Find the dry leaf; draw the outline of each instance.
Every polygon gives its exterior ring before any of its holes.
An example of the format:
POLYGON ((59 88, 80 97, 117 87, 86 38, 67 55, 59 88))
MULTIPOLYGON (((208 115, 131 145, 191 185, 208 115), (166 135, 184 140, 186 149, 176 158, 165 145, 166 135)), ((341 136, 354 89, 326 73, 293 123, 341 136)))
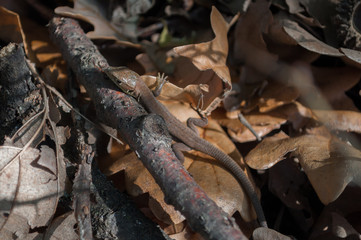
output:
MULTIPOLYGON (((296 101, 279 107, 278 107, 264 113, 254 111, 244 114, 244 116, 254 129, 260 137, 264 136, 271 132, 272 130, 279 129, 282 124, 286 123, 287 119, 292 125, 294 130, 298 130, 306 125, 311 119, 315 119, 313 112, 308 108, 296 101)), ((221 125, 227 128, 228 133, 234 141, 240 142, 244 142, 253 141, 257 139, 250 131, 247 127, 242 124, 238 119, 238 115, 239 111, 234 111, 232 112, 228 112, 226 117, 223 115, 214 116, 219 121, 221 125)))
POLYGON ((269 28, 269 31, 266 36, 267 42, 267 47, 270 52, 278 55, 280 60, 281 59, 287 62, 294 62, 295 58, 297 61, 308 62, 310 63, 316 60, 320 55, 320 54, 308 51, 297 44, 297 42, 286 33, 283 28, 283 21, 286 17, 285 14, 278 13, 280 14, 273 15, 274 20, 273 21, 269 28))
POLYGON ((58 48, 54 45, 50 39, 48 30, 41 25, 31 20, 22 17, 21 20, 23 30, 26 37, 25 41, 26 51, 27 55, 31 62, 35 63, 37 67, 45 68, 48 64, 60 65, 61 59, 61 54, 58 48), (53 63, 56 61, 58 63, 53 63))
POLYGON ((263 170, 268 169, 280 161, 283 160, 285 155, 290 152, 295 150, 297 147, 284 146, 283 143, 288 141, 288 136, 282 132, 271 137, 265 139, 252 150, 249 152, 245 158, 247 165, 254 169, 263 170))
POLYGON ((0 27, 0 39, 5 42, 9 42, 22 43, 25 38, 25 36, 22 30, 20 20, 18 14, 15 13, 4 8, 0 6, 0 16, 1 20, 0 27))
POLYGON ((127 21, 124 19, 120 24, 112 22, 107 19, 107 7, 105 4, 95 0, 75 0, 74 3, 74 8, 66 7, 58 7, 55 9, 55 13, 64 16, 76 18, 83 20, 88 22, 94 26, 94 31, 86 33, 89 38, 102 39, 108 39, 115 40, 119 43, 127 46, 136 47, 140 47, 135 44, 131 43, 130 40, 135 40, 137 36, 136 33, 136 23, 131 20, 127 21))
MULTIPOLYGON (((287 118, 285 118, 281 115, 276 115, 265 113, 252 112, 244 116, 249 123, 250 123, 252 127, 256 132, 259 137, 263 137, 275 129, 279 129, 281 125, 287 121, 287 118)), ((254 141, 257 139, 256 138, 247 127, 240 122, 238 118, 232 119, 222 118, 217 120, 221 125, 227 128, 227 131, 233 140, 241 143, 245 142, 254 141)))
MULTIPOLYGON (((204 106, 203 110, 207 113, 209 113, 216 108, 225 95, 231 90, 231 82, 229 71, 226 65, 226 60, 228 53, 227 31, 231 25, 227 23, 215 7, 212 7, 211 22, 215 37, 212 41, 203 43, 187 45, 174 48, 174 51, 181 56, 184 56, 176 59, 176 68, 174 74, 179 86, 183 87, 192 84, 205 84, 210 86, 210 91, 204 94, 203 100, 204 106), (194 65, 193 67, 189 60, 190 60, 194 65)), ((199 98, 194 101, 198 102, 199 98)))
POLYGON ((78 234, 76 232, 76 226, 77 222, 76 220, 73 212, 68 212, 54 219, 48 228, 45 234, 44 239, 54 240, 61 239, 74 240, 78 240, 79 238, 78 234))
POLYGON ((5 170, 4 165, 11 161, 22 149, 8 146, 4 146, 0 148, 1 160, 1 165, 0 169, 3 169, 0 176, 1 194, 4 200, 0 221, 0 226, 14 233, 18 230, 19 225, 14 229, 10 222, 16 221, 25 221, 21 228, 34 228, 48 225, 50 220, 53 216, 58 202, 58 194, 64 190, 60 188, 59 182, 64 180, 64 176, 58 175, 57 169, 50 162, 56 163, 56 159, 53 150, 45 146, 43 146, 41 151, 29 148, 18 158, 11 162, 5 170))
MULTIPOLYGON (((255 110, 251 112, 244 114, 244 116, 251 125, 258 135, 258 136, 262 137, 266 135, 275 129, 279 129, 281 125, 286 123, 287 119, 290 122, 295 130, 298 130, 306 125, 311 119, 315 119, 313 112, 308 108, 296 101, 288 104, 282 105, 282 102, 280 100, 280 107, 277 107, 269 111, 263 113, 255 110)), ((225 115, 218 112, 212 116, 223 126, 227 128, 228 133, 234 141, 241 142, 245 142, 252 141, 256 140, 256 138, 247 127, 242 124, 238 119, 239 111, 232 111, 234 112, 229 112, 225 115)), ((279 101, 275 101, 276 104, 279 101)))
POLYGON ((359 51, 354 50, 345 48, 340 48, 340 51, 344 53, 345 55, 346 56, 342 59, 345 61, 351 65, 352 65, 359 68, 360 70, 361 66, 361 52, 359 51))
MULTIPOLYGON (((203 84, 191 84, 183 88, 181 88, 169 82, 166 82, 163 86, 162 90, 158 98, 156 99, 161 100, 167 100, 165 101, 173 100, 187 103, 191 103, 195 106, 197 106, 199 102, 202 98, 204 92, 209 92, 204 90, 206 89, 207 90, 203 84)), ((157 81, 157 77, 146 75, 142 75, 141 78, 147 85, 151 90, 155 90, 158 85, 157 81)))
POLYGON ((311 118, 314 118, 314 115, 312 111, 308 108, 304 106, 300 103, 296 101, 295 101, 291 103, 277 108, 267 113, 268 114, 275 117, 287 119, 292 125, 294 130, 298 130, 303 127, 308 123, 311 118))
MULTIPOLYGON (((254 68, 253 61, 256 61, 261 64, 267 64, 266 61, 276 61, 278 56, 268 53, 267 47, 263 38, 263 35, 267 33, 269 27, 273 20, 269 7, 270 3, 262 0, 251 4, 250 5, 245 15, 238 20, 235 31, 235 37, 233 54, 236 61, 244 64, 241 70, 240 79, 238 83, 239 87, 238 95, 240 100, 244 100, 248 101, 252 96, 261 91, 265 84, 266 79, 264 73, 259 71, 259 69, 254 68), (267 60, 264 61, 265 57, 258 52, 267 53, 267 60)), ((231 109, 237 106, 235 103, 226 108, 231 109)), ((250 102, 249 106, 254 105, 250 102)))
POLYGON ((337 40, 336 36, 337 36, 335 20, 336 11, 336 7, 339 3, 339 0, 320 0, 316 1, 304 0, 299 0, 305 8, 310 15, 322 24, 322 30, 325 38, 325 42, 333 46, 337 46, 337 40))
POLYGON ((138 62, 139 62, 143 68, 146 75, 151 75, 151 73, 157 73, 158 70, 157 67, 148 54, 144 53, 141 53, 136 56, 137 63, 138 62))
POLYGON ((5 215, 0 220, 0 229, 1 227, 0 234, 0 238, 3 239, 13 239, 14 237, 20 239, 24 239, 28 237, 29 229, 29 225, 26 218, 22 216, 16 214, 12 214, 11 217, 6 213, 2 211, 0 212, 5 215), (6 224, 4 227, 3 223, 4 225, 3 219, 7 218, 6 224))
POLYGON ((262 35, 268 32, 268 29, 273 20, 272 14, 269 9, 270 3, 264 0, 260 0, 251 4, 250 5, 245 15, 240 18, 237 23, 235 32, 236 38, 234 49, 235 58, 243 62, 243 48, 246 48, 248 44, 250 44, 260 50, 268 51, 262 35))
POLYGON ((129 152, 125 155, 120 152, 118 156, 120 155, 124 156, 118 159, 114 159, 114 162, 106 170, 107 173, 111 172, 113 173, 124 170, 125 172, 125 179, 126 189, 128 193, 132 196, 137 196, 141 195, 145 193, 149 193, 151 199, 150 202, 151 205, 149 206, 152 212, 158 219, 167 224, 173 224, 175 225, 181 223, 185 219, 179 212, 175 210, 173 206, 169 205, 164 202, 164 195, 152 176, 133 152, 129 152))
POLYGON ((260 112, 267 112, 272 110, 280 106, 290 103, 294 102, 299 96, 300 94, 298 90, 293 87, 282 84, 275 82, 271 82, 265 89, 260 98, 258 103, 260 112))
POLYGON ((325 110, 324 111, 320 110, 314 110, 315 115, 317 116, 322 123, 330 129, 334 130, 361 133, 361 113, 357 112, 349 111, 339 111, 333 110, 329 111, 325 110))
MULTIPOLYGON (((232 216, 238 210, 242 217, 247 222, 255 219, 256 217, 253 211, 251 211, 252 205, 244 193, 240 185, 233 175, 223 168, 224 167, 215 160, 204 154, 198 152, 193 154, 192 158, 193 162, 189 165, 188 170, 192 175, 196 181, 217 204, 219 206, 226 212, 232 216), (197 161, 197 159, 201 159, 201 161, 197 161)), ((214 121, 210 120, 207 126, 201 134, 204 138, 229 155, 237 162, 243 164, 243 159, 233 143, 226 135, 220 126, 214 121)), ((250 172, 245 171, 249 179, 250 177, 250 172)))
POLYGON ((343 56, 343 54, 339 52, 336 48, 334 48, 319 40, 305 30, 301 27, 295 22, 288 20, 284 20, 283 22, 284 26, 283 27, 286 33, 295 40, 296 40, 299 45, 311 51, 321 54, 330 56, 339 57, 343 56))
POLYGON ((60 54, 58 51, 50 41, 48 31, 43 27, 36 24, 31 20, 24 17, 20 18, 17 14, 6 9, 0 6, 0 16, 2 20, 1 25, 0 38, 5 42, 24 43, 24 47, 28 57, 31 61, 36 63, 40 66, 45 66, 45 62, 49 63, 49 61, 60 58, 60 54))
MULTIPOLYGON (((281 43, 275 42, 270 42, 270 40, 267 44, 268 48, 270 49, 271 53, 276 54, 278 55, 280 60, 282 60, 286 62, 292 62, 296 59, 301 62, 311 63, 315 61, 318 57, 319 58, 320 54, 313 52, 311 52, 304 48, 296 44, 297 45, 285 45, 281 43)), ((281 33, 276 32, 272 33, 275 34, 280 35, 281 33)), ((274 29, 273 31, 271 26, 270 32, 275 31, 274 29)), ((271 40, 279 40, 274 38, 271 40)), ((280 30, 285 34, 283 30, 284 29, 280 30)), ((280 38, 282 37, 281 35, 280 38)))
POLYGON ((330 139, 326 137, 314 135, 305 135, 300 137, 284 139, 273 141, 269 138, 263 141, 246 156, 246 161, 249 166, 256 169, 266 169, 283 159, 286 154, 290 152, 300 160, 300 163, 304 170, 321 201, 325 204, 327 204, 337 199, 347 185, 351 183, 357 185, 361 185, 361 177, 359 173, 361 166, 360 157, 361 159, 361 152, 349 145, 335 138, 330 139))
MULTIPOLYGON (((228 213, 232 215, 235 211, 239 211, 242 217, 247 221, 255 220, 255 216, 252 210, 251 204, 245 196, 242 189, 234 177, 220 165, 217 161, 202 153, 193 151, 192 154, 185 154, 185 161, 184 165, 196 180, 211 198, 228 213), (206 181, 210 178, 214 180, 206 181), (201 161, 197 161, 197 159, 201 159, 201 161), (239 197, 234 197, 236 195, 239 197)), ((237 150, 235 146, 232 142, 226 135, 220 126, 213 120, 209 119, 209 122, 203 132, 200 128, 200 136, 210 142, 223 151, 228 154, 239 163, 242 162, 242 157, 237 150)), ((190 117, 197 117, 195 111, 188 106, 181 104, 167 104, 167 107, 173 115, 174 115, 184 122, 190 117)), ((245 173, 250 177, 249 172, 245 173)))
MULTIPOLYGON (((284 31, 297 42, 301 46, 310 51, 321 54, 336 57, 341 57, 349 64, 360 68, 360 52, 351 49, 343 48, 337 49, 319 40, 297 24, 297 23, 287 19, 282 20, 284 31)), ((324 30, 325 36, 328 41, 332 44, 336 44, 335 34, 336 31, 333 26, 335 25, 334 21, 331 16, 335 16, 335 6, 333 2, 328 0, 316 1, 302 0, 303 2, 307 2, 308 7, 314 15, 315 14, 320 21, 327 26, 324 30), (320 8, 320 5, 325 7, 320 8), (332 14, 328 14, 329 11, 332 14)))
POLYGON ((126 146, 114 143, 109 159, 105 159, 102 161, 101 168, 108 176, 124 170, 125 172, 125 187, 128 193, 132 196, 139 196, 145 193, 149 193, 150 196, 149 205, 151 211, 158 219, 167 224, 172 224, 176 225, 180 223, 185 219, 179 212, 175 210, 173 206, 169 205, 164 202, 164 195, 152 176, 133 152, 126 146))
MULTIPOLYGON (((13 146, 13 145, 20 148, 24 146, 33 138, 36 133, 37 129, 43 127, 42 119, 42 115, 41 115, 34 119, 30 123, 28 118, 24 124, 23 128, 20 128, 17 135, 11 138, 5 138, 5 142, 4 145, 13 146)), ((44 136, 43 132, 40 132, 39 136, 33 141, 40 142, 44 137, 44 136)))
POLYGON ((269 31, 267 35, 267 37, 269 37, 275 42, 281 45, 290 45, 292 46, 297 45, 297 41, 296 41, 287 34, 285 32, 283 29, 283 24, 284 16, 280 14, 279 14, 275 16, 274 17, 273 22, 270 24, 269 31))
POLYGON ((287 158, 287 159, 278 163, 269 170, 269 180, 268 185, 269 189, 287 208, 287 212, 291 213, 297 226, 303 231, 306 232, 310 231, 314 223, 314 212, 312 208, 313 199, 312 198, 314 193, 311 190, 309 186, 309 182, 304 172, 300 171, 297 161, 294 159, 287 158))
POLYGON ((190 228, 189 226, 186 226, 183 231, 178 233, 169 235, 170 238, 174 240, 204 240, 198 233, 194 233, 190 228))
POLYGON ((269 182, 269 187, 271 192, 273 193, 289 208, 300 210, 309 210, 310 206, 308 205, 308 201, 307 197, 302 191, 302 186, 307 182, 307 178, 305 176, 303 172, 299 171, 297 164, 293 159, 287 159, 280 162, 274 166, 270 169, 269 182))
MULTIPOLYGON (((334 138, 329 143, 330 158, 326 159, 321 158, 317 161, 306 157, 303 164, 301 160, 301 163, 304 169, 321 201, 325 204, 327 204, 337 199, 347 185, 352 184, 359 186, 361 185, 361 179, 360 172, 361 164, 360 160, 361 156, 361 152, 348 144, 334 138)), ((324 150, 322 145, 320 151, 324 150)), ((303 151, 307 151, 305 148, 303 151)))
POLYGON ((276 231, 272 229, 263 227, 259 227, 253 232, 252 236, 254 240, 290 240, 293 239, 276 231))
MULTIPOLYGON (((174 100, 191 103, 194 106, 198 106, 207 114, 211 112, 231 89, 229 72, 225 63, 228 52, 227 31, 231 24, 226 23, 218 11, 214 8, 211 15, 212 26, 216 36, 212 41, 198 44, 187 45, 175 48, 174 49, 179 55, 173 63, 177 66, 173 76, 169 76, 168 80, 173 83, 166 83, 163 88, 159 99, 166 100, 174 100)), ((137 56, 137 60, 142 64, 145 69, 146 74, 156 74, 158 68, 154 64, 148 55, 142 54, 137 56)), ((144 75, 142 78, 150 88, 154 89, 156 86, 154 77, 144 75)))
POLYGON ((359 82, 361 76, 361 72, 359 69, 351 67, 325 68, 321 68, 313 67, 312 71, 315 81, 315 83, 324 97, 325 97, 334 110, 356 110, 356 108, 352 102, 352 100, 346 96, 345 92, 351 88, 359 82))

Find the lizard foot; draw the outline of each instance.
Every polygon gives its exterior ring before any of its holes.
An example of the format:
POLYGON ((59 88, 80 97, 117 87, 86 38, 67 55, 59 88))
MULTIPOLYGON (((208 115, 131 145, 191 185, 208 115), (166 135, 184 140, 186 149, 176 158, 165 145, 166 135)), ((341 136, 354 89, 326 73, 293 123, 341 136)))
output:
POLYGON ((178 160, 183 164, 184 162, 184 156, 183 152, 185 151, 189 151, 192 150, 192 149, 183 143, 181 143, 177 142, 179 143, 174 143, 172 146, 173 151, 175 154, 178 160))
POLYGON ((162 73, 163 74, 158 73, 158 75, 156 79, 156 82, 157 86, 155 90, 153 90, 153 94, 155 97, 159 96, 163 87, 166 82, 168 82, 167 78, 169 77, 164 75, 166 74, 162 73))

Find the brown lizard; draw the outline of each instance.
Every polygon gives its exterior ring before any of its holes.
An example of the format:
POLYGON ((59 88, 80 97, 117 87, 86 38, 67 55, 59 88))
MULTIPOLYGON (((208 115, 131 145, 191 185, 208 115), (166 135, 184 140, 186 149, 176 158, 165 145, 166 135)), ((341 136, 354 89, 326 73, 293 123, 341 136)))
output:
POLYGON ((120 89, 138 99, 149 112, 162 116, 166 123, 168 129, 172 136, 173 136, 189 147, 196 150, 204 153, 214 158, 222 163, 236 178, 240 183, 250 198, 256 212, 260 225, 267 228, 267 224, 259 199, 253 186, 239 165, 230 157, 222 151, 201 137, 193 130, 182 123, 167 110, 165 106, 160 103, 155 97, 152 92, 145 83, 141 80, 139 75, 125 67, 110 67, 108 68, 102 69, 107 75, 120 89))

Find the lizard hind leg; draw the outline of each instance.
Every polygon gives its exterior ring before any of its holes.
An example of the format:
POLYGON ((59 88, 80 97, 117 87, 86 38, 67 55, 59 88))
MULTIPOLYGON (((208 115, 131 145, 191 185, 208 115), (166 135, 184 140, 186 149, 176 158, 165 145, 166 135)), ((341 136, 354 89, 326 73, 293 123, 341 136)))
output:
POLYGON ((198 135, 199 135, 198 129, 195 127, 197 126, 202 128, 206 126, 208 124, 208 120, 206 116, 205 115, 201 113, 201 108, 203 108, 203 100, 204 96, 203 93, 202 93, 199 99, 196 110, 200 117, 201 118, 188 118, 187 121, 187 126, 192 130, 198 135))
POLYGON ((184 156, 183 152, 192 150, 192 149, 183 143, 178 142, 173 144, 172 143, 172 147, 173 151, 175 154, 178 160, 183 164, 184 162, 184 156))
POLYGON ((208 119, 206 117, 203 117, 199 118, 188 118, 187 121, 187 126, 192 130, 198 135, 199 135, 198 128, 197 130, 196 126, 204 128, 202 127, 205 127, 208 123, 208 119))

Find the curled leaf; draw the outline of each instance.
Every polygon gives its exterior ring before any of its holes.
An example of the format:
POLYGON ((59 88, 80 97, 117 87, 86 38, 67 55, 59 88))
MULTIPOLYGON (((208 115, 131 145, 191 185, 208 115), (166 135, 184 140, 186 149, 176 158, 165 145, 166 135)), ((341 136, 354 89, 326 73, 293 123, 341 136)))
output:
POLYGON ((325 204, 327 204, 337 199, 347 185, 350 183, 361 185, 361 176, 358 171, 361 167, 361 152, 355 148, 335 138, 331 138, 317 135, 305 135, 298 137, 272 141, 272 139, 265 140, 249 153, 246 158, 247 164, 252 167, 258 169, 266 169, 283 159, 286 154, 290 152, 300 160, 300 163, 304 170, 321 201, 325 204))
POLYGON ((344 55, 336 49, 319 40, 304 29, 301 27, 295 22, 288 20, 284 20, 283 22, 284 26, 283 27, 286 33, 295 40, 296 40, 299 45, 309 50, 310 51, 325 55, 337 57, 340 57, 344 55))
MULTIPOLYGON (((88 22, 94 26, 94 31, 88 32, 87 35, 89 38, 102 39, 110 39, 115 40, 119 43, 125 45, 135 47, 139 47, 131 42, 129 40, 135 40, 137 36, 136 33, 136 24, 129 16, 125 15, 123 20, 120 24, 110 21, 107 17, 107 10, 106 2, 101 2, 93 0, 75 0, 74 3, 74 7, 72 8, 65 6, 55 8, 55 13, 64 16, 76 18, 83 20, 88 22), (128 18, 126 22, 125 18, 128 18)), ((134 7, 127 10, 129 11, 133 11, 134 7)), ((118 15, 123 15, 126 13, 118 13, 118 15)), ((122 11, 121 8, 117 10, 122 11)))
POLYGON ((204 106, 203 110, 207 113, 210 113, 220 102, 223 98, 231 89, 231 80, 229 70, 226 64, 226 60, 228 53, 228 46, 227 33, 231 24, 227 23, 215 7, 212 7, 211 22, 215 37, 212 41, 196 44, 187 45, 174 48, 174 51, 179 55, 183 57, 177 59, 176 68, 174 74, 183 87, 192 84, 206 84, 211 86, 209 93, 205 93, 203 98, 204 106))

